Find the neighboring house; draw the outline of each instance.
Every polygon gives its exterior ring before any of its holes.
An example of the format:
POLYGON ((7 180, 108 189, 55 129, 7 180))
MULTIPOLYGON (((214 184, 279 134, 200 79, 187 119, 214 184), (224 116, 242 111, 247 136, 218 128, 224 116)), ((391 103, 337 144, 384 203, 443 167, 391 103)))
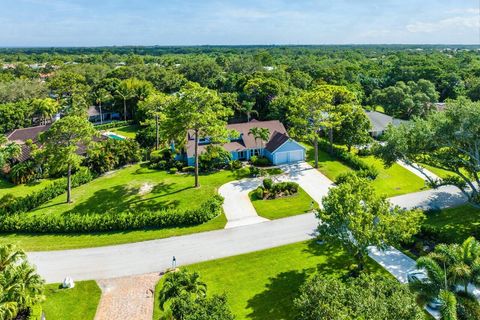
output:
POLYGON ((373 138, 378 137, 382 135, 388 127, 390 125, 397 126, 402 123, 406 122, 405 120, 397 119, 380 112, 374 111, 365 111, 365 113, 369 119, 371 123, 371 128, 369 132, 373 138))
MULTIPOLYGON (((40 148, 42 147, 39 141, 40 134, 46 131, 50 128, 52 124, 49 124, 32 127, 16 129, 6 136, 9 142, 14 142, 19 145, 21 149, 21 154, 14 160, 17 162, 23 162, 30 159, 32 150, 27 144, 29 140, 40 148)), ((77 154, 82 155, 86 153, 86 145, 79 145, 79 147, 77 150, 77 154)), ((102 136, 98 137, 93 137, 93 141, 98 142, 107 139, 107 137, 102 136)))
POLYGON ((16 129, 9 134, 7 136, 8 141, 17 143, 21 149, 21 154, 17 157, 16 161, 23 162, 30 159, 31 153, 32 150, 27 146, 26 141, 30 140, 39 147, 39 135, 46 131, 50 128, 51 124, 46 124, 48 125, 44 125, 32 127, 16 129))
POLYGON ((102 108, 101 113, 99 107, 95 106, 90 106, 87 112, 88 116, 88 120, 94 124, 97 124, 105 122, 109 122, 115 120, 120 120, 120 114, 117 112, 109 111, 102 108))
MULTIPOLYGON (((231 153, 233 160, 248 160, 253 156, 265 156, 275 165, 297 162, 305 160, 305 148, 297 142, 289 137, 283 124, 277 120, 263 121, 252 120, 251 122, 232 124, 227 125, 227 129, 236 131, 240 135, 221 146, 231 153), (254 136, 249 132, 253 127, 265 128, 269 129, 270 135, 268 141, 260 141, 260 139, 255 140, 254 136)), ((184 157, 186 158, 188 165, 194 165, 195 147, 194 133, 190 131, 187 135, 186 151, 184 157)), ((210 143, 209 138, 199 138, 199 153, 202 153, 210 143)))

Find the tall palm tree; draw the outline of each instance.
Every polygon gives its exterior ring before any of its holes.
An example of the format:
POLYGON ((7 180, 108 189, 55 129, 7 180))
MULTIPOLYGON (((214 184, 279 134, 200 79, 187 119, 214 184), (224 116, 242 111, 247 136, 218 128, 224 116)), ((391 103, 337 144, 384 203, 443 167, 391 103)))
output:
POLYGON ((131 89, 127 82, 126 83, 124 79, 120 84, 116 90, 115 93, 117 95, 123 100, 123 104, 124 110, 123 109, 124 117, 124 121, 127 121, 127 100, 131 98, 133 94, 132 93, 131 89))
POLYGON ((250 122, 252 113, 253 114, 256 114, 258 117, 258 111, 254 109, 255 103, 254 101, 249 101, 245 100, 238 106, 238 110, 243 113, 247 116, 247 122, 250 122))
POLYGON ((180 271, 168 273, 165 278, 162 288, 159 294, 159 301, 160 307, 163 311, 164 306, 166 302, 171 300, 176 299, 183 295, 187 294, 191 296, 204 297, 206 294, 207 287, 205 283, 200 281, 198 272, 193 272, 191 273, 186 270, 180 270, 180 271))
POLYGON ((262 149, 261 155, 263 155, 264 143, 268 141, 270 136, 270 130, 267 128, 254 127, 249 130, 249 134, 251 134, 254 136, 255 140, 256 143, 257 141, 257 139, 261 141, 261 151, 262 149))
POLYGON ((99 88, 98 90, 94 91, 93 96, 94 99, 96 104, 99 108, 100 116, 100 124, 103 124, 103 118, 102 107, 102 103, 111 99, 111 95, 107 90, 103 88, 99 88))

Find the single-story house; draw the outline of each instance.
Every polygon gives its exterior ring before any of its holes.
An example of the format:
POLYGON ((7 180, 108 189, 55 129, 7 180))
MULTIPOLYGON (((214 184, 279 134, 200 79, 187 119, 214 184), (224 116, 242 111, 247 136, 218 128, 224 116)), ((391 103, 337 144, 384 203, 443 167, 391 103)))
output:
MULTIPOLYGON (((7 135, 8 142, 14 142, 20 146, 21 150, 20 155, 16 157, 15 162, 23 162, 30 159, 32 150, 27 144, 29 140, 38 147, 41 148, 42 146, 39 140, 40 134, 46 131, 50 128, 52 124, 49 124, 32 127, 22 128, 16 129, 7 135)), ((80 155, 85 155, 86 151, 86 145, 80 144, 78 148, 76 153, 80 155)), ((107 137, 103 136, 98 137, 94 136, 92 141, 97 142, 107 139, 107 137)))
MULTIPOLYGON (((263 121, 252 120, 251 122, 231 124, 227 125, 227 129, 236 131, 239 135, 231 140, 221 146, 231 153, 233 160, 239 160, 244 161, 248 160, 253 156, 265 156, 275 165, 291 163, 305 160, 305 147, 289 137, 284 125, 279 120, 263 121), (269 137, 268 141, 261 141, 253 136, 250 132, 251 128, 265 128, 269 130, 269 137)), ((195 138, 193 132, 188 132, 185 154, 188 165, 194 165, 195 149, 195 138)), ((200 138, 198 150, 201 155, 210 143, 209 138, 200 138)))
POLYGON ((365 111, 365 113, 369 119, 371 123, 371 128, 369 131, 372 137, 378 137, 382 135, 388 127, 389 125, 396 126, 400 125, 402 123, 406 122, 406 120, 397 119, 380 112, 374 111, 365 111))
POLYGON ((31 151, 30 147, 25 143, 30 140, 39 147, 39 135, 46 131, 50 128, 51 124, 46 124, 48 125, 43 125, 32 127, 16 129, 6 136, 9 142, 14 142, 20 146, 21 150, 20 154, 15 161, 23 162, 30 159, 32 149, 31 151))
POLYGON ((100 113, 100 108, 97 106, 90 106, 87 112, 88 114, 88 120, 93 123, 97 124, 105 122, 109 122, 115 120, 120 120, 120 113, 102 109, 100 113))

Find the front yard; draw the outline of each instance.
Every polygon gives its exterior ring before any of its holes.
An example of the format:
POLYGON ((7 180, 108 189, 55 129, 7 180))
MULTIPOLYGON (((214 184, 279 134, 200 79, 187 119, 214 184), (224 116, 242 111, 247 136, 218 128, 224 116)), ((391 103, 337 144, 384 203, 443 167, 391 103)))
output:
MULTIPOLYGON (((293 300, 298 293, 299 288, 306 279, 317 273, 325 277, 341 277, 348 274, 349 267, 353 262, 352 258, 339 247, 318 244, 313 240, 242 255, 187 266, 187 270, 199 272, 201 281, 206 282, 209 294, 227 294, 229 303, 237 319, 295 319, 292 311, 293 307, 293 300)), ((161 280, 155 290, 154 319, 158 320, 162 313, 158 306, 158 294, 162 284, 161 280)), ((369 271, 383 274, 387 276, 391 276, 372 260, 368 266, 369 271)))
POLYGON ((46 299, 42 304, 42 306, 46 319, 50 319, 54 320, 58 319, 79 320, 93 320, 97 309, 101 294, 101 291, 96 282, 92 280, 90 281, 86 281, 76 282, 74 288, 70 289, 61 289, 59 283, 46 285, 45 291, 46 299))
POLYGON ((253 205, 258 215, 272 220, 305 213, 309 212, 318 207, 318 204, 299 186, 297 194, 290 196, 268 200, 259 200, 252 197, 252 191, 249 195, 253 205))
MULTIPOLYGON (((38 216, 39 219, 45 216, 58 215, 67 215, 72 213, 85 215, 110 213, 115 214, 126 210, 157 209, 168 207, 174 207, 184 209, 200 206, 202 202, 217 193, 217 188, 229 181, 243 178, 242 173, 225 171, 200 176, 201 188, 194 189, 194 176, 185 174, 169 174, 163 171, 149 169, 137 164, 108 174, 73 190, 72 195, 73 203, 69 204, 65 203, 65 194, 57 197, 36 209, 25 214, 38 216)), ((15 234, 2 235, 0 242, 16 242, 27 251, 54 250, 90 247, 109 245, 148 240, 224 228, 226 221, 224 214, 204 224, 192 227, 167 228, 163 229, 97 233, 57 235, 15 234)))

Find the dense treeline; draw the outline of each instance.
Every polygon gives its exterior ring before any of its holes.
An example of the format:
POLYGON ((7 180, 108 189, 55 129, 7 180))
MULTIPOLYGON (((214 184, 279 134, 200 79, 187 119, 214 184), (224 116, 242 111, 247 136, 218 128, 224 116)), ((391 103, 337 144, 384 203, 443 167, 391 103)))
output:
POLYGON ((480 100, 480 56, 474 46, 452 49, 440 46, 428 46, 417 48, 405 46, 336 46, 248 47, 157 47, 18 49, 4 49, 0 55, 0 109, 4 117, 0 129, 5 132, 37 122, 42 110, 30 102, 34 99, 44 99, 50 94, 60 105, 61 112, 84 113, 89 105, 102 105, 107 109, 118 111, 126 118, 142 122, 146 115, 138 110, 139 102, 145 100, 151 90, 155 90, 169 94, 177 92, 189 81, 197 82, 201 85, 217 91, 221 96, 223 104, 234 110, 236 120, 245 120, 248 104, 253 102, 253 116, 262 119, 279 119, 286 122, 286 111, 292 103, 292 98, 318 85, 343 85, 356 94, 357 100, 364 106, 382 105, 387 113, 403 118, 425 114, 433 102, 455 99, 464 95, 473 100, 480 100), (9 112, 18 108, 29 121, 16 120, 9 112))

